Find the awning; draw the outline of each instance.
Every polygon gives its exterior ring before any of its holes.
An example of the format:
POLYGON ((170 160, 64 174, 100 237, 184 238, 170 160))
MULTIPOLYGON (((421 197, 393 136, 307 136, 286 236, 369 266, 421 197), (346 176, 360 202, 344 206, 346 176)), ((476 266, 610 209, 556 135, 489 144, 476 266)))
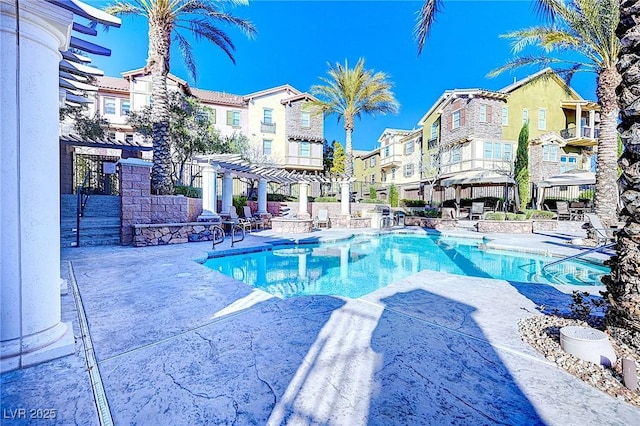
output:
POLYGON ((558 186, 567 186, 586 185, 595 184, 596 181, 595 174, 589 171, 578 169, 574 169, 563 173, 552 176, 538 183, 538 187, 544 188, 558 186))
POLYGON ((499 173, 493 170, 479 169, 472 170, 464 171, 456 173, 452 176, 441 179, 439 184, 444 187, 459 186, 490 185, 496 185, 508 183, 509 184, 515 184, 514 180, 505 174, 499 173))

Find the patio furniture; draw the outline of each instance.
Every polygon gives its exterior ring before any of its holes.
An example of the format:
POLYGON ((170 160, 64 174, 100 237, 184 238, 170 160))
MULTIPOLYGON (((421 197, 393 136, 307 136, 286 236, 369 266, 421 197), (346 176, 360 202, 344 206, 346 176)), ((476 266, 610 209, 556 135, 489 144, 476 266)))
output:
POLYGON ((560 220, 565 219, 570 221, 572 217, 571 212, 569 209, 569 203, 565 201, 557 201, 556 204, 556 209, 557 219, 560 220))
POLYGON ((575 220, 579 221, 584 220, 584 214, 590 210, 586 207, 585 203, 579 202, 571 202, 569 206, 570 213, 571 215, 570 220, 575 220))
POLYGON ((259 216, 253 215, 250 206, 245 206, 243 207, 244 211, 245 220, 248 220, 255 229, 262 228, 264 228, 264 222, 259 216))
POLYGON ((320 209, 318 212, 318 216, 315 219, 315 227, 319 228, 323 225, 325 225, 327 229, 328 228, 330 227, 330 220, 328 216, 328 210, 324 209, 320 209))
POLYGON ((584 216, 589 222, 591 228, 595 232, 593 233, 596 238, 596 243, 599 245, 608 243, 614 241, 614 233, 617 229, 613 228, 608 229, 603 226, 600 220, 596 214, 592 213, 585 213, 584 216))
POLYGON ((472 202, 472 203, 469 215, 469 219, 472 220, 476 217, 479 219, 482 219, 484 214, 484 202, 472 202))
POLYGON ((244 218, 240 218, 237 213, 235 206, 231 206, 229 212, 229 219, 221 222, 229 228, 229 232, 231 232, 233 228, 233 225, 240 225, 246 232, 247 228, 250 232, 252 223, 244 218))

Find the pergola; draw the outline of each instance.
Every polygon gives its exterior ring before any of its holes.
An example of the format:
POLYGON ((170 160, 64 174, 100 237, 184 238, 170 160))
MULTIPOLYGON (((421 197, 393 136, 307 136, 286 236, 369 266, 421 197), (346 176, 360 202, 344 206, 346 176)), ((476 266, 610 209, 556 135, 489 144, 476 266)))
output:
POLYGON ((232 183, 234 177, 243 177, 258 180, 258 215, 267 214, 267 182, 274 182, 284 184, 290 184, 297 183, 300 187, 298 218, 311 216, 307 210, 308 190, 309 184, 315 182, 324 183, 341 182, 342 199, 346 201, 346 213, 343 200, 342 213, 349 214, 349 182, 329 177, 323 174, 315 174, 304 171, 289 171, 272 165, 260 164, 254 164, 244 159, 239 154, 209 154, 193 157, 197 162, 204 165, 202 190, 203 204, 203 213, 199 219, 210 220, 218 217, 217 206, 217 180, 218 174, 223 174, 222 195, 222 204, 221 215, 229 215, 232 205, 233 188, 232 183))

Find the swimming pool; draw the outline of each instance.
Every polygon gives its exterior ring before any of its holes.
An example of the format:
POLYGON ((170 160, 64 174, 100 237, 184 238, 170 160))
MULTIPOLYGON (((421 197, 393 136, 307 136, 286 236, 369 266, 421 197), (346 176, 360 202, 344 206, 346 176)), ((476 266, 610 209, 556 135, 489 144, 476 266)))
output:
POLYGON ((377 236, 356 237, 343 242, 292 246, 271 250, 207 259, 205 265, 224 274, 264 290, 276 296, 284 298, 300 295, 338 295, 356 298, 423 270, 430 270, 462 275, 501 279, 512 281, 578 285, 601 285, 600 278, 610 272, 607 267, 586 262, 570 261, 555 265, 542 272, 544 264, 551 262, 552 258, 526 253, 513 253, 501 250, 482 249, 477 240, 436 236, 386 234, 377 236))

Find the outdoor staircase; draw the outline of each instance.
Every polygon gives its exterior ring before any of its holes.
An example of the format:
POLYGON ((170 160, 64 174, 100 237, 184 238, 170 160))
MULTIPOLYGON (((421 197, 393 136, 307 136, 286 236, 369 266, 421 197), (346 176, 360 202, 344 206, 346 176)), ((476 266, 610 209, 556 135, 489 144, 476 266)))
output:
MULTIPOLYGON (((107 195, 90 195, 87 201, 83 216, 80 220, 80 246, 94 245, 120 245, 120 197, 107 195)), ((61 236, 61 247, 72 247, 76 245, 76 220, 77 196, 72 194, 61 194, 61 219, 60 224, 61 236)))

